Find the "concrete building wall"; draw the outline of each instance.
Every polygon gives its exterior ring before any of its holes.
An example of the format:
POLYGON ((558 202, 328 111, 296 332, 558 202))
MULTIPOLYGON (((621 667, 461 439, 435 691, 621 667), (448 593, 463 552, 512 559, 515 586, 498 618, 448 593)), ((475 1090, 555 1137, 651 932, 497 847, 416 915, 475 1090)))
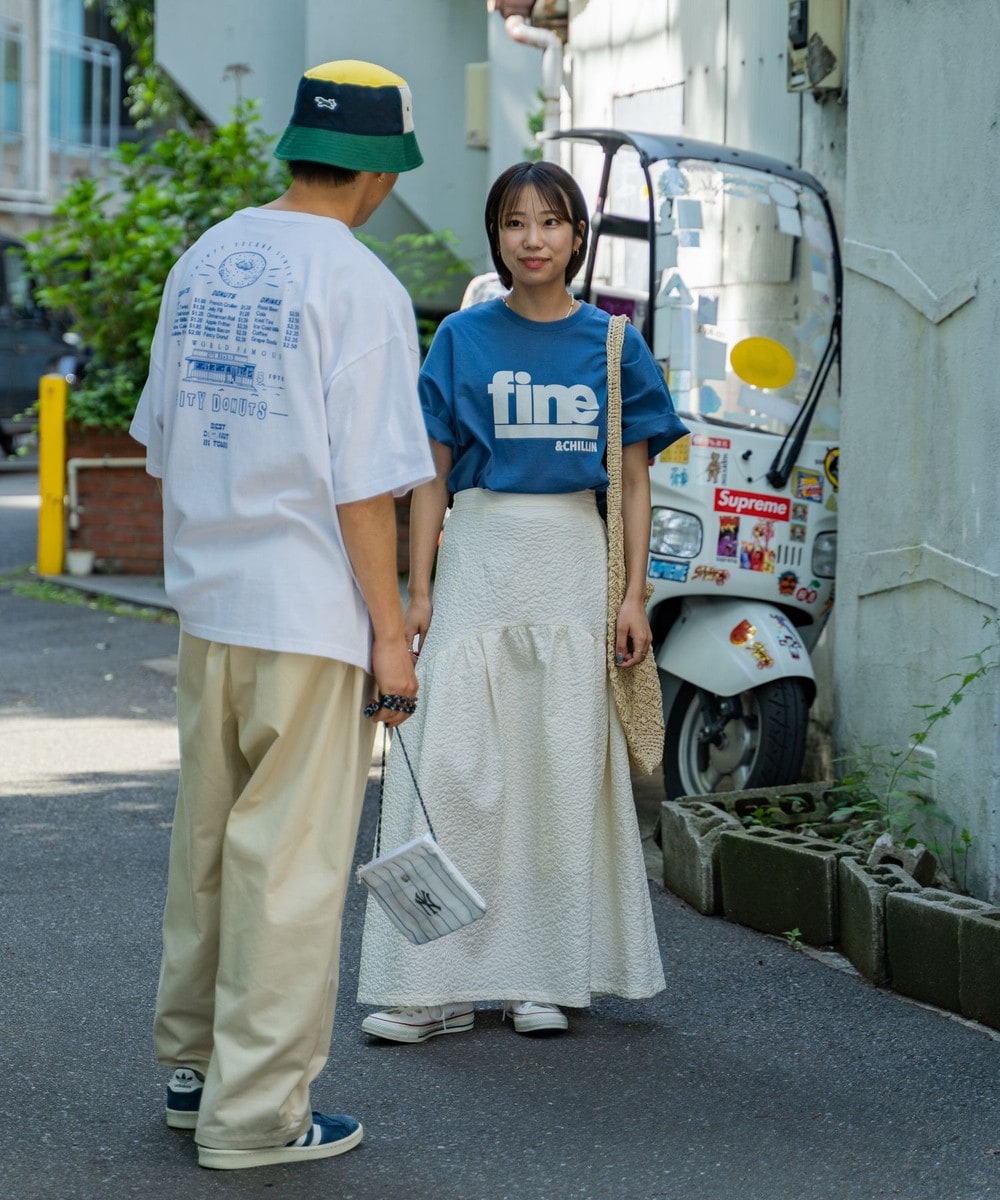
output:
MULTIPOLYGON (((956 682, 941 677, 969 669, 965 659, 997 636, 982 621, 996 619, 1000 600, 996 454, 1000 439, 1000 412, 995 401, 995 350, 1000 319, 1000 219, 992 186, 1000 140, 994 79, 1000 15, 992 0, 968 0, 958 7, 921 0, 852 0, 845 252, 844 418, 838 582, 836 679, 838 744, 846 751, 868 744, 904 750, 923 717, 913 705, 942 703, 956 682)), ((998 897, 997 678, 975 684, 962 706, 933 726, 927 745, 935 760, 933 789, 937 801, 973 838, 968 882, 978 896, 998 897)), ((946 829, 926 829, 931 839, 951 841, 946 829)))
POLYGON ((218 125, 230 119, 239 94, 258 100, 263 128, 279 134, 290 114, 296 81, 310 61, 304 63, 306 0, 284 0, 280 5, 268 0, 246 0, 240 4, 219 3, 207 4, 200 0, 173 0, 157 3, 155 30, 156 58, 191 101, 218 125))
POLYGON ((307 67, 336 58, 359 58, 381 63, 405 77, 413 92, 415 129, 426 161, 421 169, 403 174, 390 198, 365 229, 374 236, 387 239, 398 233, 450 229, 458 236, 460 254, 476 263, 482 259, 479 217, 487 183, 488 157, 465 144, 465 66, 487 60, 487 17, 485 4, 454 0, 415 5, 409 0, 368 0, 364 5, 326 0, 223 0, 207 6, 202 0, 172 0, 157 10, 157 58, 214 121, 226 120, 236 96, 234 79, 225 79, 227 66, 241 62, 252 69, 241 81, 243 94, 260 98, 264 128, 278 135, 288 119, 298 79, 307 67))

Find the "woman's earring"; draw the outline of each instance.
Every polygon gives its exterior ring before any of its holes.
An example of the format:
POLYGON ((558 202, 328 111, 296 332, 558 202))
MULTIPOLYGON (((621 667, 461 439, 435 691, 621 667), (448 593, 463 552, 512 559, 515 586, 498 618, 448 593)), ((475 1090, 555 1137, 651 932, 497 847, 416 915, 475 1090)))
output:
POLYGON ((385 178, 385 174, 384 173, 380 173, 377 177, 378 182, 384 182, 385 178))

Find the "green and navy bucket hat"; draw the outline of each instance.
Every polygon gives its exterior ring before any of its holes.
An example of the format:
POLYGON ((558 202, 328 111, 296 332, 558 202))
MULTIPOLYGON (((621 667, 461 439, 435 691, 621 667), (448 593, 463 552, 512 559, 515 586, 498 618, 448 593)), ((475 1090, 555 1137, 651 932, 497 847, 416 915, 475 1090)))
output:
POLYGON ((338 60, 310 68, 300 80, 292 117, 274 152, 280 159, 316 162, 358 171, 398 173, 418 167, 424 162, 413 131, 411 92, 404 79, 382 67, 359 60, 338 60))

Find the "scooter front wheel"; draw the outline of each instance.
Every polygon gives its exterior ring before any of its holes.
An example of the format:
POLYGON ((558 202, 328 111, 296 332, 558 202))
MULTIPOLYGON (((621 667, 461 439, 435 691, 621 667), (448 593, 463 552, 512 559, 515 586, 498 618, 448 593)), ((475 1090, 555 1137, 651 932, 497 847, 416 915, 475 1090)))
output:
POLYGON ((667 716, 663 766, 667 799, 797 782, 804 759, 809 705, 803 681, 793 678, 781 678, 731 697, 718 696, 687 683, 682 685, 667 716))

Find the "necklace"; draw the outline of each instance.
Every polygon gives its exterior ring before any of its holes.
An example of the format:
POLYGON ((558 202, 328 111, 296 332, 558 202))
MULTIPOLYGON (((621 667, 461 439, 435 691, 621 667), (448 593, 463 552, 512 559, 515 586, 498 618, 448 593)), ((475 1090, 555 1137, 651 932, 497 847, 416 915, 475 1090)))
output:
MULTIPOLYGON (((576 303, 576 299, 570 295, 570 301, 569 308, 564 319, 566 319, 572 315, 576 303)), ((511 311, 515 313, 515 315, 519 315, 508 302, 507 296, 500 296, 504 305, 511 311)))

